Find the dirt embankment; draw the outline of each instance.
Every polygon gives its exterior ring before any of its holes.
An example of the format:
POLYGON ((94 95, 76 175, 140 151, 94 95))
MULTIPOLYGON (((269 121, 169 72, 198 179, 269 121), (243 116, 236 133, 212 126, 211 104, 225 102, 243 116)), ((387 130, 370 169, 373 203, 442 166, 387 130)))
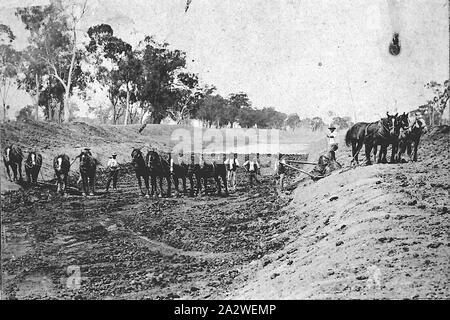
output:
POLYGON ((450 158, 449 126, 435 129, 425 136, 419 149, 419 162, 391 165, 377 165, 361 167, 328 177, 315 183, 308 182, 295 191, 293 200, 287 209, 291 226, 287 232, 293 240, 278 252, 250 265, 241 276, 245 284, 235 286, 225 298, 256 299, 376 298, 410 299, 422 298, 433 298, 448 299, 450 292, 450 224, 449 220, 450 158))

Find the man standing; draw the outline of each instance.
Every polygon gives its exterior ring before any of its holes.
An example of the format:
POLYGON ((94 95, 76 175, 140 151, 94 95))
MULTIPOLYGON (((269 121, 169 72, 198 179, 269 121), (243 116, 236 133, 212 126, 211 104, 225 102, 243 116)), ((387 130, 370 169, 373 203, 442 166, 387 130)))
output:
POLYGON ((233 158, 229 157, 231 158, 226 159, 224 163, 225 163, 227 170, 227 179, 229 183, 230 188, 231 188, 236 191, 236 171, 240 164, 237 158, 237 153, 234 153, 233 158))
POLYGON ((175 159, 172 156, 172 154, 168 154, 170 155, 170 173, 173 174, 174 168, 174 164, 177 165, 182 165, 184 161, 183 158, 184 155, 183 152, 180 151, 175 159))
POLYGON ((279 178, 279 184, 282 191, 284 187, 284 181, 286 170, 286 162, 283 154, 280 153, 279 156, 279 160, 275 162, 275 166, 274 169, 276 174, 278 174, 279 178))
MULTIPOLYGON (((76 160, 77 159, 81 157, 83 153, 88 154, 86 155, 92 156, 92 154, 90 150, 91 149, 87 147, 82 149, 80 145, 78 145, 74 148, 80 149, 79 153, 73 160, 70 164, 71 167, 76 160)), ((77 179, 77 185, 78 185, 82 182, 82 178, 80 174, 78 181, 77 179)))
POLYGON ((334 144, 338 145, 337 144, 335 138, 336 137, 335 130, 336 128, 334 126, 330 126, 328 129, 331 131, 327 134, 329 141, 328 149, 331 149, 334 144))
POLYGON ((253 159, 252 160, 248 159, 243 165, 249 174, 249 178, 250 188, 253 188, 253 180, 257 183, 259 184, 260 182, 257 178, 257 174, 259 170, 260 166, 258 162, 257 161, 253 159))
POLYGON ((118 177, 119 165, 116 158, 117 154, 114 153, 109 159, 107 165, 108 170, 109 168, 109 175, 106 186, 106 192, 108 192, 111 181, 113 182, 113 189, 117 191, 117 181, 118 177))

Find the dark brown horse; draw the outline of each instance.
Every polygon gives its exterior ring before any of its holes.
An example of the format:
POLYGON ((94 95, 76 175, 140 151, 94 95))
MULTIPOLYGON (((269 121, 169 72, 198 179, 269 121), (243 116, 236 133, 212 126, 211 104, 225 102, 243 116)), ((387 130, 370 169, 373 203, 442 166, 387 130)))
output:
POLYGON ((141 194, 147 196, 145 197, 149 197, 149 175, 148 168, 146 164, 145 160, 141 151, 139 148, 133 148, 131 155, 132 160, 132 164, 138 181, 139 187, 141 194), (141 178, 143 179, 145 184, 146 189, 146 193, 142 189, 142 185, 141 178))
POLYGON ((65 154, 60 154, 54 158, 53 165, 54 170, 57 181, 57 193, 63 192, 61 193, 65 194, 66 188, 68 184, 68 176, 70 168, 70 161, 69 157, 65 154))
POLYGON ((359 122, 350 127, 350 128, 347 132, 345 138, 345 142, 347 146, 352 146, 352 157, 351 164, 355 163, 359 165, 358 155, 361 149, 364 144, 365 130, 368 124, 370 123, 363 122, 359 122))
POLYGON ((387 113, 387 117, 380 120, 376 122, 371 123, 366 126, 364 139, 366 159, 366 164, 369 165, 371 164, 371 158, 370 154, 373 149, 374 151, 374 156, 376 159, 377 147, 379 145, 381 146, 378 158, 378 163, 386 163, 387 147, 391 144, 393 145, 392 149, 392 153, 391 162, 394 162, 396 152, 397 152, 396 148, 398 141, 399 130, 399 126, 397 118, 398 114, 392 116, 387 113))
POLYGON ((80 164, 79 168, 82 181, 82 188, 83 192, 82 193, 84 197, 89 193, 89 195, 94 195, 95 189, 95 185, 96 169, 98 164, 99 164, 97 160, 88 152, 83 151, 80 155, 80 164))
POLYGON ((197 187, 200 192, 201 190, 201 180, 203 180, 204 190, 205 194, 207 194, 207 184, 208 178, 213 177, 216 183, 217 191, 220 196, 222 194, 221 190, 221 180, 225 190, 225 195, 228 195, 227 176, 226 166, 223 162, 219 164, 216 160, 211 163, 207 163, 202 155, 199 166, 197 183, 197 187))
POLYGON ((11 169, 13 173, 13 180, 17 182, 17 172, 19 175, 19 180, 22 181, 22 162, 24 157, 21 148, 15 145, 11 144, 11 145, 6 147, 4 150, 3 156, 3 160, 5 165, 7 174, 10 181, 12 182, 9 168, 12 168, 11 169))
MULTIPOLYGON (((397 161, 400 162, 402 161, 402 156, 406 151, 410 160, 412 153, 412 144, 414 148, 414 154, 411 161, 417 161, 417 152, 420 141, 422 134, 426 132, 426 126, 419 121, 416 117, 410 120, 406 114, 401 117, 406 118, 408 126, 403 125, 400 130, 399 141, 399 146, 397 156, 397 161)), ((402 123, 404 124, 404 118, 402 123)))
POLYGON ((156 192, 157 195, 164 196, 163 183, 164 178, 167 182, 168 188, 166 196, 171 197, 171 179, 170 166, 168 161, 160 156, 155 150, 149 150, 146 156, 146 162, 148 169, 151 181, 151 193, 152 197, 156 192), (156 179, 159 178, 160 193, 158 194, 156 179))
POLYGON ((36 185, 37 183, 38 174, 39 174, 42 164, 42 155, 34 151, 31 151, 28 156, 25 162, 25 171, 27 178, 27 182, 36 185))
POLYGON ((200 158, 193 153, 191 153, 190 160, 187 165, 187 171, 186 175, 189 180, 190 184, 190 196, 199 195, 201 188, 200 167, 200 158), (195 185, 194 183, 194 177, 196 181, 195 185))
MULTIPOLYGON (((183 161, 182 157, 184 156, 181 152, 175 162, 172 157, 172 154, 169 154, 170 171, 174 182, 176 193, 178 196, 180 192, 179 189, 179 179, 183 180, 182 181, 183 187, 183 194, 186 195, 187 193, 187 187, 186 182, 189 168, 187 162, 183 161)), ((191 188, 192 190, 193 186, 191 183, 191 188)))

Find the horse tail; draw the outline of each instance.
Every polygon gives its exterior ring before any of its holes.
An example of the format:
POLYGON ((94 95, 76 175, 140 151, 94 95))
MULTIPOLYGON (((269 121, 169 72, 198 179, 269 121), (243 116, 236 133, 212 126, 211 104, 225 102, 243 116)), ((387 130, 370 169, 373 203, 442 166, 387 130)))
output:
POLYGON ((351 135, 353 126, 351 128, 347 130, 345 137, 345 142, 346 146, 350 146, 352 141, 351 135))

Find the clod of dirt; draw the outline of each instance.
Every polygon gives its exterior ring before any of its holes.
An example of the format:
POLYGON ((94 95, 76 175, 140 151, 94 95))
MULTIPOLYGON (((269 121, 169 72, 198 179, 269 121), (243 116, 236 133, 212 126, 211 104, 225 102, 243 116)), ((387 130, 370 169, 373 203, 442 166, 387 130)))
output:
POLYGON ((339 242, 336 242, 336 246, 340 246, 345 242, 341 241, 337 241, 339 242))
POLYGON ((329 199, 330 202, 338 199, 340 197, 336 196, 334 196, 329 199))
POLYGON ((270 278, 270 279, 274 279, 280 275, 279 273, 273 273, 270 278))

